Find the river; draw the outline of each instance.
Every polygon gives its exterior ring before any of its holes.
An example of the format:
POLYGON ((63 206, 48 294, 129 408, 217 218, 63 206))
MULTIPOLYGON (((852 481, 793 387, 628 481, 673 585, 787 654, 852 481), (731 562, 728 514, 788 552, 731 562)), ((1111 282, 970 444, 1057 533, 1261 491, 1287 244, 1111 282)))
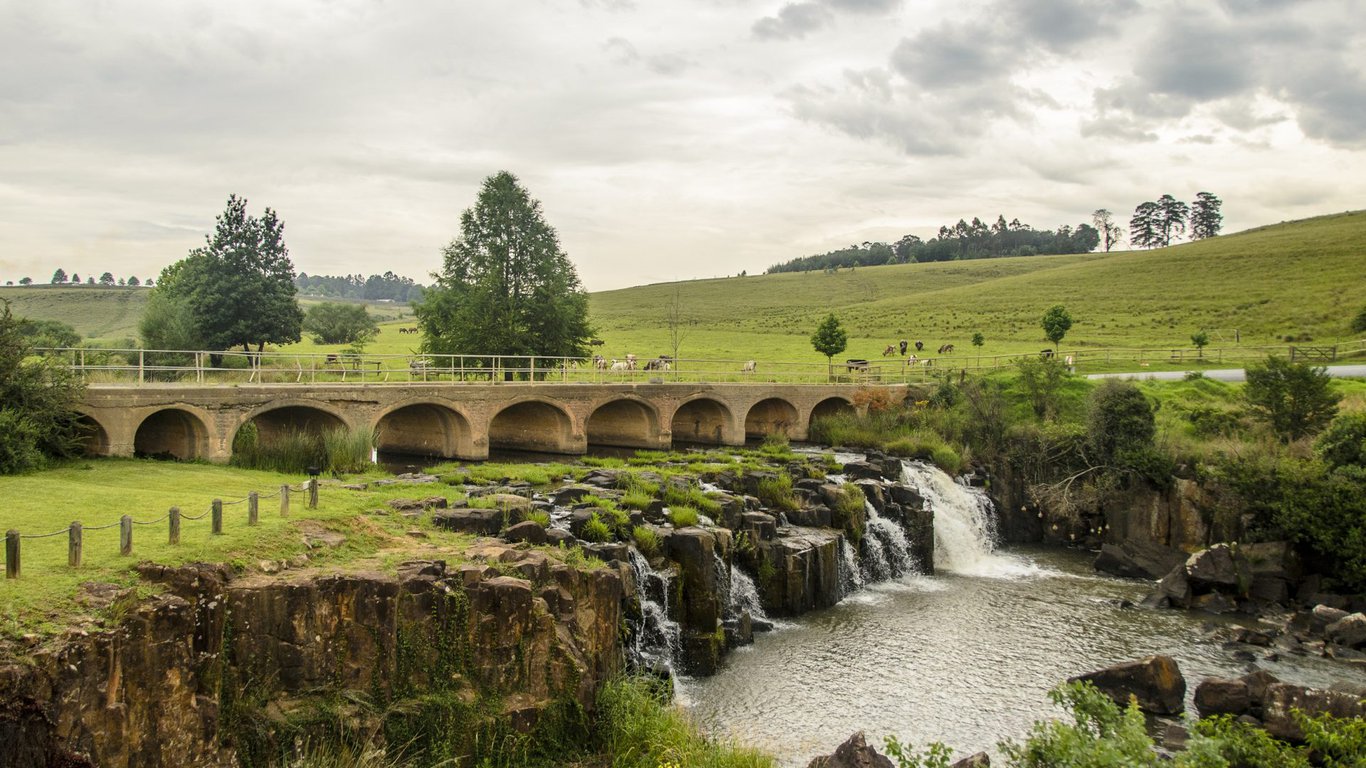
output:
MULTIPOLYGON (((1207 635, 1216 618, 1181 612, 1119 607, 1122 600, 1137 601, 1146 591, 1146 584, 1096 575, 1086 553, 1033 548, 993 549, 978 498, 941 475, 918 480, 936 513, 938 574, 930 576, 913 575, 864 587, 834 607, 787 622, 731 655, 718 675, 704 679, 681 679, 677 698, 711 734, 769 751, 785 766, 804 766, 816 754, 827 754, 854 731, 865 730, 873 743, 890 734, 917 744, 942 740, 960 757, 982 749, 994 753, 996 743, 1006 737, 1023 738, 1033 721, 1057 715, 1045 692, 1070 676, 1114 663, 1160 653, 1176 657, 1188 681, 1188 699, 1202 677, 1240 675, 1253 668, 1207 635)), ((1366 671, 1325 660, 1290 656, 1268 662, 1268 649, 1257 650, 1257 664, 1285 680, 1321 686, 1342 678, 1366 681, 1366 671)))

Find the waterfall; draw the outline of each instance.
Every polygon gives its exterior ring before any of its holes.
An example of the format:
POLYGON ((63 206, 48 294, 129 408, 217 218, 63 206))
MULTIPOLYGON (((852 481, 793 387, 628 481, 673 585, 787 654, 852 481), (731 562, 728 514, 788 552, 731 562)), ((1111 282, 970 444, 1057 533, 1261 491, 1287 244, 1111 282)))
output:
POLYGON ((1037 571, 1034 567, 1016 558, 996 553, 995 513, 993 504, 984 491, 954 481, 950 476, 936 468, 919 462, 903 462, 903 482, 913 488, 922 496, 934 515, 935 568, 966 575, 993 577, 1011 577, 1037 571))
POLYGON ((632 570, 637 584, 641 614, 640 623, 635 629, 632 648, 634 659, 639 666, 672 674, 680 647, 680 625, 669 617, 670 580, 668 576, 653 569, 646 558, 631 546, 628 550, 632 570))
POLYGON ((864 576, 866 581, 880 581, 899 577, 915 571, 917 567, 911 555, 911 549, 903 528, 895 521, 882 517, 871 503, 865 500, 865 511, 867 522, 864 541, 864 566, 866 570, 864 576))
POLYGON ((753 619, 767 619, 754 581, 744 570, 737 566, 731 566, 731 582, 729 606, 731 614, 738 615, 747 610, 753 619))
POLYGON ((841 589, 841 597, 847 596, 863 588, 865 580, 854 548, 847 539, 842 537, 840 541, 841 549, 840 553, 839 570, 841 589))

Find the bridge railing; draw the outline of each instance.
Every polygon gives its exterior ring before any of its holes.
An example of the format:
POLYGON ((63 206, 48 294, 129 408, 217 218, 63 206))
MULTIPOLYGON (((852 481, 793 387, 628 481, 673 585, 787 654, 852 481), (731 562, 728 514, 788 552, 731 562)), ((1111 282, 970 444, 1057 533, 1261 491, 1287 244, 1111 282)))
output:
MULTIPOLYGON (((637 358, 633 366, 625 360, 601 361, 584 357, 480 355, 425 355, 318 353, 76 348, 43 348, 35 352, 61 358, 89 383, 198 385, 371 383, 375 384, 512 382, 546 384, 622 383, 683 383, 886 384, 921 382, 948 371, 982 372, 1011 367, 1021 358, 1036 357, 1041 353, 982 355, 970 352, 914 358, 891 357, 825 362, 752 361, 735 359, 637 358)), ((1270 355, 1293 356, 1297 347, 1279 345, 1190 348, 1079 348, 1057 350, 1056 358, 1069 361, 1074 369, 1113 370, 1115 366, 1152 366, 1243 365, 1270 355)), ((1333 345, 1335 359, 1366 355, 1366 339, 1333 345)))

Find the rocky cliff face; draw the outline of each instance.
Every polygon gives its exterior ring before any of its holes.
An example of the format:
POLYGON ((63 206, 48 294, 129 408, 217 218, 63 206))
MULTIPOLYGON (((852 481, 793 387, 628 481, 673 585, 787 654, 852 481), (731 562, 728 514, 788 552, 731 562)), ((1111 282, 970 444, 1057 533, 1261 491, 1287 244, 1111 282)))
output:
POLYGON ((406 563, 397 573, 305 574, 237 579, 221 565, 146 569, 145 577, 165 586, 165 593, 140 603, 114 630, 72 635, 35 654, 31 664, 0 667, 0 766, 198 766, 259 764, 289 748, 289 738, 307 733, 323 711, 336 714, 329 726, 421 737, 421 712, 437 703, 463 718, 471 734, 494 719, 526 731, 559 706, 591 708, 599 684, 618 669, 623 579, 615 569, 573 569, 534 551, 493 548, 480 553, 484 564, 453 567, 438 561, 406 563), (346 709, 328 705, 347 697, 370 705, 346 709))

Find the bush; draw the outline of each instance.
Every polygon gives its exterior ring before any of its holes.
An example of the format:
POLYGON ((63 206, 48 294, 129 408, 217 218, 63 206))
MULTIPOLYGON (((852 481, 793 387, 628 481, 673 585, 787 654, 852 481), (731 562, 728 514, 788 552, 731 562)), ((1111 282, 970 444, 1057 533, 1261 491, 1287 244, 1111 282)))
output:
POLYGON ((632 541, 640 552, 648 558, 654 557, 661 551, 662 539, 655 530, 647 526, 635 526, 632 531, 632 541))
POLYGON ((601 519, 596 510, 582 528, 581 536, 584 540, 596 543, 604 543, 612 539, 612 532, 610 527, 601 519))
POLYGON ((669 519, 675 528, 684 528, 698 525, 700 518, 698 511, 695 508, 687 506, 678 506, 669 508, 669 519))
POLYGON ((20 322, 12 316, 8 301, 0 300, 0 444, 0 474, 12 474, 40 468, 50 459, 71 457, 79 454, 83 427, 75 407, 81 396, 82 384, 64 363, 50 358, 31 358, 31 342, 23 335, 20 322))
POLYGON ((1321 457, 1331 467, 1338 467, 1347 465, 1366 466, 1366 412, 1341 415, 1333 421, 1328 428, 1318 439, 1316 447, 1321 457))
POLYGON ((1359 333, 1366 333, 1366 307, 1363 307, 1353 320, 1351 324, 1352 331, 1359 333))
POLYGON ((1016 368, 1019 375, 1019 382, 1036 417, 1041 418, 1056 418, 1060 409, 1060 392, 1063 382, 1067 375, 1067 366, 1055 357, 1044 359, 1028 355, 1016 361, 1016 368))
POLYGON ((1294 441, 1318 431, 1330 422, 1336 413, 1339 396, 1331 389, 1331 381, 1325 369, 1269 356, 1263 363, 1247 366, 1246 374, 1245 398, 1256 415, 1268 422, 1275 434, 1284 442, 1294 441))
POLYGON ((682 710, 667 703, 667 694, 659 691, 657 684, 638 677, 609 682, 598 696, 598 721, 593 731, 596 750, 611 757, 610 765, 614 768, 661 768, 665 766, 705 766, 709 768, 776 768, 775 760, 756 751, 710 741, 703 737, 682 710))
POLYGON ((551 521, 551 516, 549 512, 545 510, 538 509, 529 511, 524 515, 527 521, 535 522, 543 528, 549 528, 551 521))
POLYGON ((797 503, 792 490, 792 480, 790 476, 780 471, 776 475, 760 478, 757 488, 757 496, 764 505, 770 508, 789 511, 797 509, 797 503))
POLYGON ((375 337, 379 330, 375 319, 368 314, 364 305, 323 302, 311 307, 307 312, 303 321, 303 328, 317 344, 344 344, 363 345, 375 337))

